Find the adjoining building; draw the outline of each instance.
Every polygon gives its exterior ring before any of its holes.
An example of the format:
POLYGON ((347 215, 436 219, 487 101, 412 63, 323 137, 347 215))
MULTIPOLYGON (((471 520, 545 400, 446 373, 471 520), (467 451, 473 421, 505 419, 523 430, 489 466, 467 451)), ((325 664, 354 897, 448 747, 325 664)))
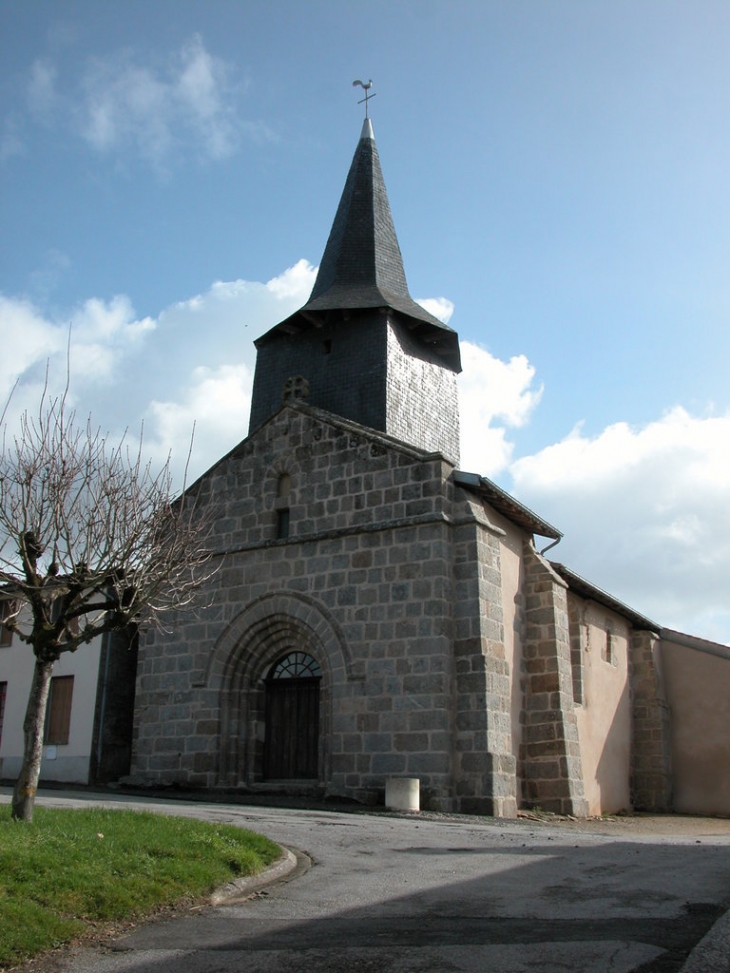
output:
MULTIPOLYGON (((78 648, 75 652, 64 652, 53 667, 45 726, 41 781, 79 784, 106 784, 128 774, 130 767, 133 707, 137 656, 137 634, 111 633, 78 648)), ((24 750, 23 726, 31 685, 35 660, 31 646, 22 641, 3 622, 16 610, 16 600, 7 588, 0 595, 0 779, 13 782, 19 776, 24 750)), ((28 623, 31 613, 26 609, 28 623)))

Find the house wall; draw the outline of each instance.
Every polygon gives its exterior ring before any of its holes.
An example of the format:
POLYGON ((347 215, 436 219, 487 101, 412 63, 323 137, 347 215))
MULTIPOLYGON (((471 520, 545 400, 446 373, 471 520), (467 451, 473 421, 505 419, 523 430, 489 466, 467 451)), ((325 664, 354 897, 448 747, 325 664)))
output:
POLYGON ((730 649, 698 639, 680 636, 676 633, 678 640, 662 636, 659 648, 666 700, 669 706, 669 727, 673 786, 672 801, 674 810, 683 813, 715 815, 730 815, 730 649))
POLYGON ((584 779, 584 791, 592 816, 630 809, 631 711, 628 674, 631 628, 625 619, 605 607, 570 592, 568 597, 571 632, 574 688, 575 706, 584 779), (579 654, 575 643, 576 634, 580 640, 579 654))
MULTIPOLYGON (((45 746, 41 768, 41 780, 88 784, 99 668, 100 638, 93 643, 81 647, 74 653, 64 653, 53 667, 52 676, 72 675, 74 679, 71 718, 68 745, 45 746)), ((0 680, 8 683, 4 721, 0 746, 0 778, 12 780, 18 776, 22 764, 23 744, 23 724, 32 678, 34 658, 31 648, 14 636, 11 646, 0 647, 0 680)))

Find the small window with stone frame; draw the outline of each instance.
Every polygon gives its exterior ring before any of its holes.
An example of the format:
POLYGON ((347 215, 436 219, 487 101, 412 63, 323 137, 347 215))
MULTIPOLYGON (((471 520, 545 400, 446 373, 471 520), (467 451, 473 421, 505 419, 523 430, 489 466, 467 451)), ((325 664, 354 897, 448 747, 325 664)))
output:
POLYGON ((289 537, 290 519, 290 511, 287 507, 276 511, 276 540, 284 540, 289 537))
POLYGON ((284 540, 289 537, 290 525, 290 506, 291 478, 288 473, 281 473, 278 478, 277 485, 277 494, 275 503, 276 523, 276 540, 284 540))
POLYGON ((605 643, 603 648, 602 657, 604 661, 611 665, 616 665, 617 661, 616 658, 615 635, 611 628, 610 623, 606 622, 605 643))

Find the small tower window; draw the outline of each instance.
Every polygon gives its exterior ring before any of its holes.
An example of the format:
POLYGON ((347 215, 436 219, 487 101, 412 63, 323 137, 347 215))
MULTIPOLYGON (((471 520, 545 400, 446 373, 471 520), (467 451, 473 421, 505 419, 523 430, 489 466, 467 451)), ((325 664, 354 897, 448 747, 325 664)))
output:
POLYGON ((277 540, 284 540, 289 537, 290 525, 290 507, 291 479, 290 474, 283 472, 278 477, 276 485, 276 497, 274 505, 276 517, 275 536, 277 540))
POLYGON ((290 520, 290 512, 289 508, 283 508, 276 511, 276 540, 283 540, 289 538, 290 520))
POLYGON ((326 355, 330 355, 332 348, 332 339, 326 339, 322 342, 323 352, 326 355))

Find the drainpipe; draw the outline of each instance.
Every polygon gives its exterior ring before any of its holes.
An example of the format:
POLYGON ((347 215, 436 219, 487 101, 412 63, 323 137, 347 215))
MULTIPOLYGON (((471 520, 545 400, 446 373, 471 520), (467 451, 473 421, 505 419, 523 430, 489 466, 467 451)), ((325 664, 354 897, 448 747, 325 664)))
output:
POLYGON ((542 556, 548 551, 560 543, 562 537, 559 537, 553 541, 540 551, 538 553, 542 556))

